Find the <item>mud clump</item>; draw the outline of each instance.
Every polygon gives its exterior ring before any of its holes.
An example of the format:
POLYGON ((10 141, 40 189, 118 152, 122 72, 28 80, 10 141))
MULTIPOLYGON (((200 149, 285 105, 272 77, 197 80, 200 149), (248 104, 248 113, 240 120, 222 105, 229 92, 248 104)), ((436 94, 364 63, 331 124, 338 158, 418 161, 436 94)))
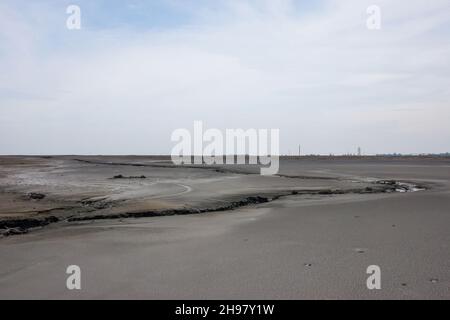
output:
POLYGON ((36 200, 41 200, 45 198, 46 196, 45 194, 37 193, 30 193, 27 195, 29 199, 36 200))
POLYGON ((397 184, 397 181, 393 180, 380 180, 375 182, 378 184, 391 185, 393 186, 397 184))
POLYGON ((5 237, 11 236, 14 235, 19 235, 28 233, 28 230, 20 227, 16 227, 18 228, 9 228, 0 233, 2 235, 5 237))
POLYGON ((422 191, 427 189, 426 187, 422 185, 418 185, 408 182, 404 182, 392 180, 379 180, 374 183, 385 186, 384 192, 388 193, 397 192, 411 192, 422 191))

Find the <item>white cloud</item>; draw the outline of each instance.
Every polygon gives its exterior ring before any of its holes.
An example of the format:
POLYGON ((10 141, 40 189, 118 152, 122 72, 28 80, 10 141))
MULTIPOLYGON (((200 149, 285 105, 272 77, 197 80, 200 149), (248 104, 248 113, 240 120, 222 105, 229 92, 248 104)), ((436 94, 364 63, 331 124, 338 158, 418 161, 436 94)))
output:
POLYGON ((195 19, 191 24, 174 28, 145 30, 84 28, 80 31, 64 31, 64 10, 50 6, 30 8, 24 13, 12 5, 0 7, 1 70, 0 83, 0 153, 169 153, 171 148, 170 132, 177 127, 191 127, 194 120, 203 120, 208 127, 281 128, 281 151, 294 150, 299 142, 307 153, 339 153, 354 150, 360 144, 367 152, 444 152, 450 137, 450 128, 439 119, 448 115, 450 54, 449 35, 450 13, 448 1, 377 1, 382 10, 382 30, 372 31, 366 29, 366 11, 369 1, 327 1, 320 8, 305 12, 296 12, 294 2, 285 1, 224 1, 215 5, 223 8, 220 12, 197 7, 195 19), (420 112, 397 112, 413 107, 419 105, 420 112), (40 11, 45 11, 45 19, 38 19, 40 11), (402 143, 416 139, 420 144, 402 143))

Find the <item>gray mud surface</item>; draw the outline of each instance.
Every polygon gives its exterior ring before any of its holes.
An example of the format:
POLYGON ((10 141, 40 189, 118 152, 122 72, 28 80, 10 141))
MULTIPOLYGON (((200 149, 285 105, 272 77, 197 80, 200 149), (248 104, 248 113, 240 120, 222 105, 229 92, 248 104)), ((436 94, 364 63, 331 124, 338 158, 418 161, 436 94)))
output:
POLYGON ((450 161, 442 158, 282 158, 278 176, 260 176, 256 166, 176 167, 165 157, 62 157, 0 157, 0 244, 0 298, 107 299, 111 298, 274 299, 342 299, 406 299, 450 299, 450 161), (83 272, 82 291, 68 291, 65 286, 67 265, 78 264, 83 272), (368 290, 366 268, 374 263, 382 269, 382 290, 368 290))
POLYGON ((302 166, 296 167, 289 160, 277 176, 259 176, 259 168, 253 165, 191 166, 174 166, 167 157, 70 157, 0 157, 0 233, 11 234, 10 229, 16 229, 12 234, 53 223, 63 221, 79 221, 97 219, 113 219, 131 217, 145 217, 190 214, 229 210, 248 205, 272 201, 288 195, 325 195, 355 193, 377 193, 403 191, 411 191, 414 186, 391 180, 379 180, 372 178, 351 176, 331 175, 321 171, 302 170, 302 166))

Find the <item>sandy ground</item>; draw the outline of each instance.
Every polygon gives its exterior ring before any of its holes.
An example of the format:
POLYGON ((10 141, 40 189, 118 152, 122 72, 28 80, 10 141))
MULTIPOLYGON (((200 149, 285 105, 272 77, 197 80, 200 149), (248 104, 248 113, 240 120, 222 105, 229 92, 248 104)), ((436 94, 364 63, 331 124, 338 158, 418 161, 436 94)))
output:
MULTIPOLYGON (((20 205, 9 204, 9 211, 2 210, 6 219, 27 216, 27 200, 42 206, 66 203, 76 206, 80 197, 76 184, 81 173, 98 184, 84 187, 83 197, 124 197, 127 203, 112 207, 115 211, 127 208, 130 197, 140 203, 149 197, 161 197, 147 201, 161 201, 155 206, 202 206, 235 199, 243 195, 298 190, 365 188, 371 178, 410 181, 427 185, 430 189, 418 192, 323 195, 316 194, 290 195, 271 202, 242 207, 236 210, 194 215, 70 222, 64 220, 26 234, 0 239, 0 298, 109 299, 113 298, 164 299, 184 298, 201 299, 345 299, 450 299, 450 161, 438 159, 284 159, 281 164, 281 174, 303 178, 262 177, 253 175, 189 168, 182 169, 109 165, 95 164, 66 159, 56 159, 64 175, 72 171, 71 185, 54 178, 55 192, 46 187, 47 197, 42 200, 31 200, 23 198, 33 185, 39 191, 55 173, 54 164, 49 165, 49 159, 33 159, 17 168, 17 159, 8 164, 4 161, 0 175, 4 197, 8 196, 20 205), (167 189, 156 188, 144 193, 134 180, 111 192, 111 173, 129 176, 143 174, 165 180, 167 189), (82 269, 82 291, 66 290, 66 267, 75 264, 82 269), (381 268, 382 290, 368 290, 366 286, 366 267, 376 264, 381 268), (20 173, 23 184, 14 181, 20 173), (177 183, 190 188, 176 188, 177 183)), ((71 215, 87 216, 96 210, 86 212, 69 210, 71 215)), ((134 159, 139 163, 150 160, 134 159)), ((152 183, 146 179, 139 184, 152 183)))

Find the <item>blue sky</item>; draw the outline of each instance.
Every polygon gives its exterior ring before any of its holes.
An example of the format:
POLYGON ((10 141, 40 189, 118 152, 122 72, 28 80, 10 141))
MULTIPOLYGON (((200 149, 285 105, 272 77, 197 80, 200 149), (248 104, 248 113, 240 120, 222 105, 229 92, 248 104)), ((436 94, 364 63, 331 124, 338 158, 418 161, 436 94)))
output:
POLYGON ((450 3, 446 0, 377 1, 382 13, 382 30, 368 30, 366 9, 374 1, 352 0, 296 1, 292 0, 241 0, 193 1, 169 0, 147 1, 5 1, 0 4, 0 154, 93 154, 136 154, 169 153, 172 146, 169 135, 177 128, 192 128, 193 120, 202 120, 209 128, 280 128, 282 154, 295 150, 300 143, 306 153, 354 153, 359 145, 368 153, 399 152, 445 152, 450 150, 450 128, 447 124, 449 116, 450 73, 450 3), (81 7, 82 30, 67 30, 65 9, 70 3, 81 7))
MULTIPOLYGON (((208 19, 205 15, 206 12, 214 12, 214 19, 218 14, 227 15, 232 6, 230 1, 192 0, 157 0, 149 1, 143 0, 125 1, 121 0, 105 1, 85 1, 76 2, 70 1, 64 1, 65 5, 76 4, 86 9, 86 27, 95 29, 112 28, 118 28, 122 27, 144 29, 162 29, 173 28, 198 23, 208 19), (197 20, 203 16, 203 19, 197 20)), ((297 15, 307 14, 319 8, 323 2, 319 0, 317 1, 296 1, 292 3, 292 7, 295 11, 291 13, 297 15)), ((253 0, 250 4, 255 3, 259 2, 253 0)))

